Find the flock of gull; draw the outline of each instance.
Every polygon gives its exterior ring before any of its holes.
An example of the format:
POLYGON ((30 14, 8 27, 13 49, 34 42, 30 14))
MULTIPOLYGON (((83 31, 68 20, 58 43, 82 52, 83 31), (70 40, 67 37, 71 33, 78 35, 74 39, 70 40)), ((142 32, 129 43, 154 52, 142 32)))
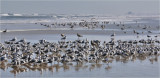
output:
POLYGON ((73 28, 72 29, 77 26, 86 28, 91 29, 89 28, 93 29, 99 27, 99 24, 102 29, 104 29, 105 28, 108 23, 109 25, 109 21, 101 21, 103 22, 98 21, 94 21, 90 22, 92 21, 81 20, 80 22, 71 22, 61 23, 55 22, 51 24, 37 23, 34 24, 40 24, 42 26, 48 27, 49 28, 62 26, 65 27, 65 26, 69 26, 69 28, 73 28), (102 25, 100 25, 100 24, 101 24, 102 25))
MULTIPOLYGON (((66 65, 73 65, 73 63, 76 63, 79 67, 79 64, 86 63, 90 63, 94 65, 91 65, 90 69, 98 65, 98 66, 104 63, 108 65, 114 60, 119 61, 125 63, 128 61, 133 61, 136 59, 144 60, 147 58, 151 58, 149 59, 153 64, 153 62, 158 60, 158 58, 157 58, 160 54, 160 41, 157 39, 153 39, 155 40, 150 39, 144 40, 145 39, 139 40, 132 40, 128 41, 116 40, 114 39, 114 35, 112 36, 110 41, 106 42, 107 41, 102 42, 98 40, 92 40, 90 41, 86 39, 80 39, 80 37, 84 37, 82 35, 77 33, 77 35, 78 39, 73 41, 66 41, 66 36, 65 34, 61 34, 61 40, 57 42, 59 43, 53 42, 49 42, 43 39, 41 41, 40 39, 38 43, 32 43, 28 42, 24 39, 19 40, 18 41, 16 37, 8 41, 5 41, 4 44, 0 43, 0 58, 1 66, 0 64, 1 69, 6 69, 6 67, 11 67, 15 70, 10 71, 15 74, 19 72, 25 71, 28 69, 27 68, 31 70, 40 70, 48 68, 48 69, 53 70, 55 67, 57 71, 60 66, 61 63, 64 67, 64 69, 68 69, 70 67, 66 65)), ((107 69, 111 68, 109 66, 105 68, 107 69)))
MULTIPOLYGON (((129 61, 135 61, 136 59, 143 60, 147 59, 148 58, 151 62, 152 63, 157 61, 160 54, 160 40, 157 39, 158 36, 155 36, 155 39, 149 38, 152 36, 147 35, 148 39, 134 40, 115 40, 115 31, 111 36, 111 37, 110 41, 105 41, 95 40, 81 39, 82 35, 78 33, 77 34, 78 39, 71 41, 66 41, 67 36, 65 34, 61 34, 61 39, 57 42, 47 42, 49 41, 43 39, 36 43, 27 42, 25 39, 18 40, 16 37, 8 41, 4 41, 4 43, 0 43, 0 68, 4 70, 8 69, 8 67, 10 67, 14 69, 10 72, 15 74, 29 70, 34 70, 32 71, 38 70, 40 71, 48 69, 48 70, 53 71, 54 67, 58 72, 58 68, 59 69, 63 67, 64 70, 69 68, 71 66, 75 65, 76 70, 79 70, 79 68, 85 68, 89 67, 83 64, 87 63, 91 64, 90 69, 90 70, 94 68, 95 67, 101 67, 102 64, 106 64, 107 66, 106 68, 107 70, 111 68, 109 65, 113 61, 121 62, 125 63, 129 61)), ((99 22, 90 22, 84 21, 79 23, 78 24, 78 26, 83 27, 91 28, 95 28, 99 26, 99 22)), ((40 23, 36 23, 34 24, 39 24, 43 26, 49 27, 54 26, 65 26, 67 25, 71 27, 69 28, 74 28, 77 24, 77 23, 62 23, 60 24, 54 23, 50 25, 40 23)), ((102 21, 100 26, 103 30, 109 22, 105 21, 103 23, 102 21)), ((120 23, 120 24, 115 25, 118 27, 123 26, 120 28, 123 32, 125 29, 125 25, 120 23)), ((141 33, 133 29, 133 33, 137 35, 141 33)), ((149 28, 151 27, 149 26, 145 26, 141 28, 145 30, 149 28)), ((151 31, 147 31, 148 33, 152 33, 151 31)), ((2 32, 7 32, 7 29, 2 32)), ((127 27, 130 28, 132 27, 127 27)))

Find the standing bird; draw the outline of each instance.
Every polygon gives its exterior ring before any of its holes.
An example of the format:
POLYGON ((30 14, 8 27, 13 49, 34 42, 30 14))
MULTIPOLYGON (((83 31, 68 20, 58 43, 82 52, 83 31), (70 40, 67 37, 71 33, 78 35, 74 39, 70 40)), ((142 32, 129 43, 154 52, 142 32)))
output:
POLYGON ((114 37, 116 35, 115 32, 112 34, 111 33, 111 37, 114 37))
POLYGON ((9 41, 16 41, 17 39, 15 36, 14 38, 9 41))
POLYGON ((70 28, 74 28, 73 24, 71 27, 70 25, 70 28))
POLYGON ((61 38, 61 40, 65 40, 66 38, 66 36, 65 36, 61 38))
POLYGON ((66 38, 65 34, 61 34, 61 38, 62 36, 61 40, 65 40, 66 38))
POLYGON ((156 40, 158 36, 156 36, 158 35, 154 36, 156 40))
POLYGON ((148 31, 148 33, 153 33, 150 31, 148 31))
POLYGON ((61 37, 65 37, 65 34, 61 34, 61 37))
POLYGON ((137 38, 139 38, 139 34, 141 33, 136 32, 137 36, 137 38))
POLYGON ((78 33, 77 34, 79 40, 79 37, 84 37, 78 33))
POLYGON ((147 35, 148 39, 152 36, 147 35))

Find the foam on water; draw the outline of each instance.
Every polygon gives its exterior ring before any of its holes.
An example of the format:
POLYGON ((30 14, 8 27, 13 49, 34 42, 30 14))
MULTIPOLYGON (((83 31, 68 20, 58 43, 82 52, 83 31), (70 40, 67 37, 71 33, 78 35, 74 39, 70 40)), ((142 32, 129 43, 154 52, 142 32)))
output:
POLYGON ((62 14, 64 15, 60 14, 36 14, 38 13, 32 14, 13 14, 10 13, 6 14, 0 14, 1 18, 0 21, 1 21, 0 23, 28 23, 43 22, 79 22, 84 19, 88 21, 102 21, 117 22, 123 22, 132 23, 136 21, 134 20, 145 18, 152 17, 156 18, 154 17, 159 17, 160 15, 150 15, 146 16, 132 15, 123 15, 119 16, 105 15, 88 15, 90 14, 86 15, 68 15, 62 14))

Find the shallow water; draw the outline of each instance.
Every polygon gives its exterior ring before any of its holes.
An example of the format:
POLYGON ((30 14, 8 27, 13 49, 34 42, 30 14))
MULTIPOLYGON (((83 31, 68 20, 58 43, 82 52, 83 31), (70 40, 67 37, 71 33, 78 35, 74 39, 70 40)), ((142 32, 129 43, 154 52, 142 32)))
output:
MULTIPOLYGON (((142 60, 138 60, 133 61, 129 61, 125 63, 123 62, 119 62, 113 61, 113 62, 109 64, 103 63, 101 63, 102 65, 98 67, 97 66, 93 67, 92 65, 97 65, 93 63, 87 64, 83 64, 83 66, 76 67, 76 63, 74 66, 69 66, 69 69, 64 69, 63 66, 57 70, 55 69, 57 68, 53 68, 52 71, 47 69, 39 71, 34 71, 28 70, 27 72, 23 72, 15 75, 17 77, 15 78, 26 77, 59 77, 57 78, 66 77, 98 77, 102 78, 105 77, 110 78, 119 77, 135 78, 133 77, 140 78, 148 77, 151 78, 158 78, 159 76, 159 64, 158 62, 159 60, 156 62, 150 62, 149 59, 142 60), (106 67, 109 67, 107 70, 106 67)), ((1 70, 1 77, 12 77, 14 76, 13 72, 12 75, 9 71, 13 69, 9 68, 5 71, 1 70)))

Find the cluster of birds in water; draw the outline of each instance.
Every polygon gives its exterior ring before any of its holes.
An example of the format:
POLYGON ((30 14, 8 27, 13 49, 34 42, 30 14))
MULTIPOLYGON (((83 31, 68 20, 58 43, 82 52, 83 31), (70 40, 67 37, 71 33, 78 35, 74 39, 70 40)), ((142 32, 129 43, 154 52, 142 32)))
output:
POLYGON ((65 34, 61 34, 61 40, 58 41, 58 43, 54 42, 49 42, 43 39, 41 41, 40 39, 38 43, 32 43, 28 42, 24 39, 19 40, 18 41, 16 37, 8 41, 5 41, 4 44, 0 42, 0 68, 4 70, 9 67, 13 67, 13 70, 9 72, 16 74, 18 74, 16 73, 27 71, 27 69, 35 71, 36 70, 42 71, 44 69, 48 69, 52 71, 54 67, 55 68, 57 72, 62 66, 64 70, 69 69, 70 64, 72 67, 75 63, 77 65, 75 66, 77 71, 81 68, 86 68, 89 66, 83 66, 84 62, 85 63, 93 64, 90 66, 90 70, 95 68, 96 67, 101 67, 102 64, 106 64, 107 66, 106 68, 107 70, 111 68, 109 65, 113 61, 119 61, 125 63, 129 61, 133 61, 137 59, 142 60, 146 60, 148 57, 151 62, 152 63, 157 61, 160 54, 160 41, 157 39, 151 39, 143 40, 145 39, 137 40, 131 40, 127 41, 117 40, 114 39, 114 35, 112 36, 110 41, 106 41, 102 42, 99 40, 92 40, 90 41, 86 39, 81 39, 79 38, 84 36, 82 35, 77 33, 77 35, 78 39, 73 41, 66 41, 66 36, 65 34))
MULTIPOLYGON (((129 27, 129 25, 125 25, 124 22, 121 22, 117 23, 119 22, 104 21, 97 21, 96 18, 91 18, 91 20, 82 20, 78 22, 54 22, 50 24, 48 23, 49 24, 45 23, 41 23, 37 22, 34 24, 46 27, 50 29, 55 28, 61 27, 65 28, 63 27, 67 28, 68 27, 72 29, 81 27, 84 28, 93 29, 97 28, 101 28, 103 30, 107 28, 107 27, 111 25, 111 26, 119 29, 124 33, 122 34, 126 34, 128 30, 128 29, 132 29, 133 34, 136 34, 138 39, 139 37, 139 35, 142 34, 146 33, 149 34, 153 33, 150 29, 154 28, 153 27, 149 25, 142 25, 136 21, 135 20, 136 25, 135 23, 136 26, 132 25, 134 26, 130 25, 129 27), (139 29, 141 29, 143 30, 141 30, 139 31, 139 29), (138 29, 136 28, 140 28, 138 29)), ((6 29, 1 32, 5 33, 9 30, 6 29)), ((156 26, 156 29, 159 29, 160 26, 156 26)), ((156 34, 155 38, 159 37, 157 35, 156 34)), ((147 35, 147 37, 152 37, 149 35, 147 35)))
POLYGON ((61 26, 65 27, 66 26, 70 26, 68 27, 72 29, 77 26, 86 28, 91 29, 89 28, 93 29, 99 27, 99 24, 101 28, 104 29, 105 28, 108 23, 109 25, 109 21, 105 21, 99 22, 101 21, 96 21, 92 22, 94 21, 90 22, 92 21, 81 20, 81 22, 67 22, 61 23, 55 22, 51 24, 37 23, 34 24, 40 24, 41 25, 49 28, 61 26))
MULTIPOLYGON (((38 24, 45 27, 52 29, 52 28, 61 27, 67 27, 67 26, 72 29, 79 27, 90 29, 101 28, 103 30, 107 28, 111 25, 113 27, 120 29, 123 34, 126 34, 130 32, 126 32, 129 30, 127 29, 132 29, 133 34, 136 34, 138 39, 139 37, 139 35, 147 33, 148 34, 152 34, 153 32, 149 29, 152 29, 152 27, 148 25, 142 25, 136 21, 135 20, 136 25, 135 23, 136 26, 133 25, 132 27, 132 25, 130 26, 124 24, 124 22, 118 22, 120 23, 115 22, 105 21, 93 21, 81 20, 81 22, 66 22, 62 23, 64 22, 60 23, 56 22, 50 24, 40 23, 36 23, 34 24, 38 24), (138 28, 140 29, 137 29, 138 28)), ((156 29, 159 29, 160 26, 156 26, 156 29)), ((147 37, 152 37, 149 35, 147 35, 147 37)), ((91 20, 92 20, 96 18, 91 18, 91 20)), ((156 38, 159 36, 156 36, 158 35, 154 36, 156 38)), ((111 35, 114 36, 114 33, 111 35)))
MULTIPOLYGON (((39 25, 49 28, 51 28, 62 27, 60 26, 65 27, 70 26, 68 27, 72 29, 78 27, 79 27, 91 29, 100 28, 103 30, 109 26, 109 24, 114 26, 119 27, 119 29, 123 31, 125 35, 126 33, 128 32, 124 30, 134 28, 131 26, 127 26, 123 23, 125 22, 118 22, 120 23, 113 22, 113 23, 109 21, 92 21, 82 20, 79 22, 66 22, 62 23, 64 22, 60 23, 56 22, 50 24, 40 23, 36 23, 34 24, 39 24, 39 25)), ((143 25, 139 24, 136 20, 136 25, 138 25, 133 27, 139 28, 147 31, 144 31, 140 32, 135 30, 137 29, 133 29, 134 34, 140 35, 138 34, 144 34, 146 32, 151 33, 153 32, 148 29, 153 27, 145 25, 143 25)), ((159 26, 156 26, 156 29, 159 29, 159 26)), ((94 19, 96 18, 92 18, 91 20, 94 19)))
MULTIPOLYGON (((47 70, 47 69, 53 72, 54 67, 55 68, 57 72, 61 67, 65 70, 69 69, 69 68, 75 64, 75 70, 78 70, 77 71, 81 68, 85 68, 89 67, 90 70, 94 69, 95 67, 99 67, 98 68, 102 66, 102 64, 106 64, 107 66, 105 69, 109 70, 112 67, 108 65, 114 61, 126 63, 129 61, 134 61, 137 59, 144 61, 142 60, 149 59, 150 63, 156 62, 158 61, 158 57, 160 54, 160 40, 157 39, 158 36, 153 36, 156 38, 151 40, 150 35, 147 35, 148 39, 146 40, 143 39, 139 40, 131 40, 127 41, 117 40, 114 39, 115 33, 111 34, 111 40, 107 42, 107 41, 102 42, 99 40, 92 40, 90 41, 86 39, 81 39, 79 38, 84 36, 78 33, 77 34, 78 39, 73 41, 66 41, 67 36, 65 34, 61 34, 61 40, 58 41, 58 43, 54 42, 49 42, 43 39, 41 41, 40 39, 38 43, 32 43, 28 42, 24 39, 22 39, 18 41, 16 37, 8 41, 5 41, 4 44, 0 42, 0 68, 4 70, 9 67, 13 68, 13 70, 9 72, 16 74, 18 73, 27 71, 28 69, 33 71, 38 70, 42 72, 43 70, 47 70), (92 65, 89 66, 84 64, 88 63, 92 65)), ((73 28, 77 26, 81 27, 85 27, 89 29, 91 28, 92 29, 100 27, 100 28, 105 29, 110 22, 106 21, 101 22, 97 21, 93 22, 89 22, 84 20, 81 21, 83 22, 75 23, 77 22, 61 23, 52 23, 51 25, 42 23, 36 23, 34 24, 39 24, 46 27, 51 28, 54 26, 68 26, 71 28, 73 28)), ((132 28, 132 26, 126 26, 120 22, 121 23, 117 24, 114 22, 113 24, 118 27, 125 33, 126 33, 125 29, 130 28, 132 28)), ((145 30, 149 33, 153 33, 147 29, 151 28, 152 27, 146 25, 142 26, 138 26, 138 28, 141 28, 145 30)), ((133 33, 138 35, 141 33, 143 34, 145 32, 139 32, 133 29, 133 33)), ((7 29, 2 32, 7 32, 7 29)))

